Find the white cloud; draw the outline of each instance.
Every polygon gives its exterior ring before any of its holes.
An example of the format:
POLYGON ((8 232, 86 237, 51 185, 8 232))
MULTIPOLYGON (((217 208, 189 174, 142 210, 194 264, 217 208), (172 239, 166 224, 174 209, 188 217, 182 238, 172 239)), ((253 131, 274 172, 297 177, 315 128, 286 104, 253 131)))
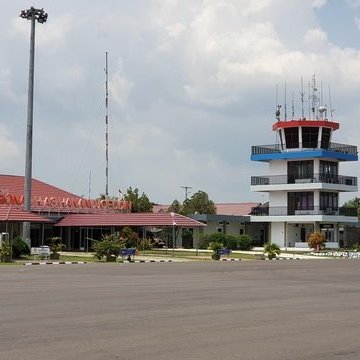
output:
MULTIPOLYGON (((47 22, 43 24, 36 23, 36 44, 43 46, 59 46, 59 42, 64 41, 67 35, 72 32, 74 22, 78 23, 80 21, 78 19, 74 19, 73 16, 69 14, 64 14, 66 15, 56 17, 53 19, 49 18, 47 22)), ((22 35, 27 38, 31 37, 30 36, 30 21, 19 17, 15 17, 13 21, 13 33, 22 35)))
POLYGON ((327 0, 313 0, 312 6, 315 8, 321 9, 319 8, 322 8, 325 4, 326 6, 327 0))
POLYGON ((134 83, 128 80, 120 74, 119 73, 115 73, 115 74, 111 76, 111 80, 109 82, 109 90, 111 97, 111 98, 120 108, 124 108, 126 106, 128 98, 129 97, 134 86, 134 83))
POLYGON ((319 28, 314 28, 316 29, 309 29, 305 35, 304 38, 304 42, 307 47, 307 50, 311 49, 311 50, 316 52, 325 51, 326 53, 326 47, 330 47, 327 41, 327 35, 323 30, 319 28))
POLYGON ((360 0, 346 0, 349 5, 350 6, 354 8, 359 7, 360 5, 360 0))
MULTIPOLYGON (((246 201, 259 195, 250 193, 248 185, 250 173, 260 165, 249 162, 250 145, 272 141, 271 123, 274 107, 275 85, 287 81, 288 88, 298 93, 301 74, 307 82, 314 73, 334 88, 333 100, 339 116, 351 115, 347 124, 348 128, 357 128, 358 109, 353 105, 360 90, 360 81, 355 74, 360 74, 360 53, 358 48, 346 48, 334 40, 320 24, 321 8, 331 9, 334 3, 321 0, 154 0, 138 2, 109 0, 89 6, 86 0, 63 1, 48 3, 49 18, 47 23, 36 27, 37 44, 44 45, 36 55, 35 100, 36 125, 35 130, 36 176, 76 193, 87 193, 89 168, 93 170, 93 195, 103 192, 104 142, 103 130, 104 68, 104 52, 109 51, 109 84, 110 106, 110 127, 120 127, 110 145, 110 184, 116 183, 115 188, 134 185, 149 194, 154 201, 170 201, 183 195, 181 184, 208 191, 218 199, 246 201), (340 112, 339 100, 347 112, 340 112), (112 66, 116 58, 120 58, 119 64, 112 66), (67 14, 71 6, 72 15, 67 14)), ((0 53, 0 102, 9 119, 1 118, 11 134, 20 134, 16 141, 3 134, 1 140, 8 149, 8 158, 23 141, 23 115, 26 111, 29 21, 19 18, 0 24, 0 37, 7 51, 0 53)), ((9 1, 5 8, 11 16, 18 11, 9 1)), ((353 133, 345 128, 343 135, 348 137, 353 133)), ((345 21, 335 16, 334 21, 345 21)))
POLYGON ((178 38, 182 35, 187 28, 186 25, 180 22, 178 22, 174 24, 169 26, 166 28, 168 31, 168 35, 169 37, 178 38))
POLYGON ((9 137, 9 135, 8 131, 4 125, 0 123, 0 149, 1 147, 0 156, 0 161, 4 161, 9 162, 11 161, 11 158, 18 156, 20 152, 18 144, 9 137))

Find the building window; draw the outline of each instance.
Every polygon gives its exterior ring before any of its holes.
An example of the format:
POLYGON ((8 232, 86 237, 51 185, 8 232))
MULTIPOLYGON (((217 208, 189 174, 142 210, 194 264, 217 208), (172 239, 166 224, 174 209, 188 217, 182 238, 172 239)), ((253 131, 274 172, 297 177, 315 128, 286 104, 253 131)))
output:
POLYGON ((288 214, 290 215, 294 215, 296 210, 314 210, 314 193, 312 192, 289 192, 288 195, 288 214))
POLYGON ((297 128, 286 128, 284 129, 285 135, 286 145, 287 149, 294 148, 299 148, 299 129, 297 128))
POLYGON ((329 128, 322 128, 321 146, 322 149, 328 149, 330 144, 331 129, 329 128))
POLYGON ((338 193, 326 192, 320 192, 320 210, 337 210, 338 208, 338 193))
POLYGON ((244 234, 244 229, 242 228, 240 228, 239 234, 242 235, 244 234))
POLYGON ((338 172, 338 164, 337 162, 327 161, 320 160, 320 176, 321 180, 326 182, 330 182, 333 180, 337 180, 338 172))
POLYGON ((288 169, 288 183, 294 183, 296 179, 311 179, 314 177, 313 172, 314 165, 312 160, 307 160, 309 161, 289 161, 287 165, 288 169))
POLYGON ((317 148, 318 146, 318 138, 319 128, 317 127, 303 127, 302 130, 302 147, 305 148, 317 148))

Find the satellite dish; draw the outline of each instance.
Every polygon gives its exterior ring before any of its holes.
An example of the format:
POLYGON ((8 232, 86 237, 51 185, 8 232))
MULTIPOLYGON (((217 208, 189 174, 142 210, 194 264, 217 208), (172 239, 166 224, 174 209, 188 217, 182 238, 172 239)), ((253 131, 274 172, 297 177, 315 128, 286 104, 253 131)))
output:
POLYGON ((327 106, 319 106, 319 108, 318 109, 321 114, 325 112, 327 110, 326 107, 327 106))

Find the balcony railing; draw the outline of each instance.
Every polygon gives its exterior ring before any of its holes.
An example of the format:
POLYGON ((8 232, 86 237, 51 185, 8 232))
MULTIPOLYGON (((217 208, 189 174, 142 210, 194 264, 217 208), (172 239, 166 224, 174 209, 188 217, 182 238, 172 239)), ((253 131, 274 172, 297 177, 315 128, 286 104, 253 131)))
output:
MULTIPOLYGON (((299 149, 306 150, 322 149, 324 150, 346 154, 357 156, 357 147, 352 145, 341 144, 335 143, 330 143, 327 148, 321 148, 320 145, 316 148, 305 146, 302 147, 302 144, 299 145, 299 149)), ((281 148, 281 144, 274 144, 272 145, 260 145, 252 146, 251 155, 259 155, 275 153, 279 153, 287 151, 287 150, 281 148)), ((294 150, 293 148, 289 150, 294 150)))
POLYGON ((312 176, 305 176, 301 177, 289 175, 263 176, 251 176, 251 185, 265 185, 288 184, 297 184, 320 183, 327 183, 344 185, 353 186, 357 186, 357 177, 338 175, 315 174, 312 176))
POLYGON ((313 207, 304 207, 297 209, 289 207, 258 207, 252 208, 250 215, 259 216, 288 216, 313 215, 323 215, 346 216, 357 217, 357 208, 341 207, 321 207, 315 206, 313 207))

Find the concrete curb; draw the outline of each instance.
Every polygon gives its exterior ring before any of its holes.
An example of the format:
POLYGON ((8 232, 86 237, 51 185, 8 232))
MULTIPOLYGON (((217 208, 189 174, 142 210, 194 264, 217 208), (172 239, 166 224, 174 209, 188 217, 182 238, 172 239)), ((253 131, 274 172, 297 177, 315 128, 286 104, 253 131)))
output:
POLYGON ((75 264, 86 264, 87 262, 69 261, 57 261, 55 262, 32 262, 24 263, 23 265, 27 266, 34 265, 61 265, 66 264, 64 265, 75 264))
POLYGON ((133 260, 135 261, 127 262, 129 261, 124 261, 123 264, 141 263, 166 263, 173 262, 173 260, 133 260))
POLYGON ((225 259, 220 259, 221 261, 225 261, 226 262, 227 261, 232 262, 237 261, 241 261, 241 259, 229 258, 223 258, 225 259))

